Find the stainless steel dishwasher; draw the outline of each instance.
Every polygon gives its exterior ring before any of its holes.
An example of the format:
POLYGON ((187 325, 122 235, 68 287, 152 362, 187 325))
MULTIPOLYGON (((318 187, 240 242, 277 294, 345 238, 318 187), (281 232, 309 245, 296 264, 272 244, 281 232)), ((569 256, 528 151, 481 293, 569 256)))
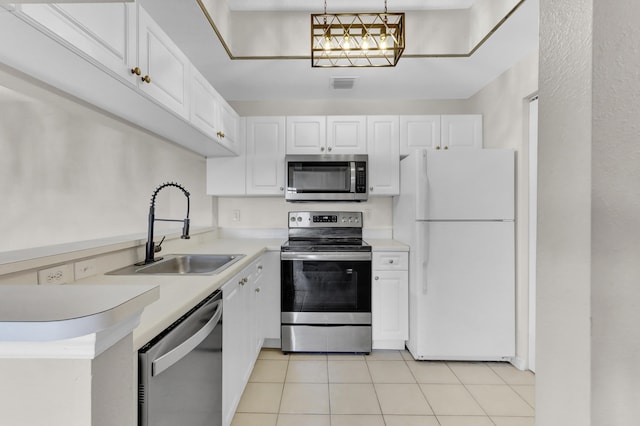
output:
POLYGON ((138 421, 139 426, 218 426, 222 424, 222 292, 216 291, 204 300, 138 351, 139 364, 138 421))

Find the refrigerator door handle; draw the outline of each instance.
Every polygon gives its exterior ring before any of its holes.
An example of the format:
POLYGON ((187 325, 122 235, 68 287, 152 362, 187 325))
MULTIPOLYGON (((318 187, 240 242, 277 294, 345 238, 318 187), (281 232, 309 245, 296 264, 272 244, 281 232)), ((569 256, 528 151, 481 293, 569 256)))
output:
POLYGON ((423 254, 423 258, 421 259, 422 281, 422 287, 423 294, 427 294, 428 276, 427 271, 429 259, 429 245, 428 224, 425 224, 425 233, 421 236, 420 241, 421 246, 419 252, 423 254))
POLYGON ((427 150, 422 150, 418 156, 417 161, 416 179, 417 179, 415 191, 416 203, 416 220, 424 220, 428 219, 428 209, 429 187, 429 183, 427 165, 427 150))

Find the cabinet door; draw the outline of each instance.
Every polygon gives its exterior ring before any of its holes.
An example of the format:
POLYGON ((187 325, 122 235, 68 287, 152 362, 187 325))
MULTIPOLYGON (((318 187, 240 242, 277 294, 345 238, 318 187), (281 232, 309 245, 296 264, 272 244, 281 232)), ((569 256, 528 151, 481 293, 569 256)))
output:
POLYGON ((219 125, 221 128, 221 135, 216 135, 221 143, 233 151, 237 153, 239 149, 239 126, 240 118, 238 115, 224 99, 218 95, 218 113, 219 125))
POLYGON ((404 348, 404 342, 408 337, 408 271, 383 271, 375 270, 373 275, 372 300, 372 336, 374 348, 404 348))
POLYGON ((246 149, 247 171, 246 175, 247 181, 247 194, 254 195, 284 195, 284 160, 285 140, 284 131, 285 121, 284 117, 248 117, 247 122, 247 138, 246 149))
POLYGON ((366 139, 366 117, 362 116, 327 116, 327 142, 326 153, 331 154, 364 154, 367 152, 366 139))
MULTIPOLYGON (((233 157, 211 157, 207 158, 207 194, 218 196, 242 196, 246 195, 246 156, 244 139, 244 130, 242 130, 235 147, 237 156, 233 157)), ((241 123, 240 128, 244 129, 244 119, 240 119, 241 123)))
POLYGON ((245 350, 246 330, 245 292, 240 284, 241 276, 236 276, 222 287, 223 295, 223 395, 222 408, 223 424, 230 424, 242 394, 244 386, 243 378, 245 369, 243 354, 245 350))
POLYGON ((416 115, 414 116, 400 116, 400 155, 404 156, 409 155, 414 149, 435 148, 440 145, 441 134, 440 121, 440 115, 416 115))
POLYGON ((470 115, 441 115, 441 127, 442 131, 441 144, 441 149, 476 148, 482 148, 483 144, 482 139, 482 115, 476 114, 470 115))
POLYGON ((211 84, 194 68, 191 69, 191 98, 190 119, 191 123, 210 137, 215 138, 216 134, 219 130, 217 122, 218 110, 217 97, 217 93, 211 84))
POLYGON ((140 89, 164 106, 186 119, 189 119, 188 108, 188 90, 187 83, 190 72, 189 68, 190 64, 186 57, 152 18, 146 13, 142 7, 138 7, 138 28, 139 32, 138 65, 142 74, 139 84, 140 89), (141 79, 148 75, 151 80, 147 83, 141 79))
POLYGON ((326 153, 326 116, 293 116, 286 118, 286 154, 322 154, 326 153))
POLYGON ((399 194, 399 169, 400 165, 399 148, 398 116, 373 116, 367 118, 367 147, 369 171, 368 173, 369 185, 369 196, 384 195, 395 195, 399 194))
POLYGON ((19 6, 19 10, 27 17, 48 29, 57 38, 71 45, 110 71, 119 78, 135 84, 136 79, 130 70, 136 61, 136 10, 134 4, 118 3, 101 3, 95 4, 70 3, 53 5, 37 4, 25 4, 19 6))
POLYGON ((262 264, 264 268, 261 287, 261 297, 262 305, 260 310, 261 314, 261 324, 263 336, 265 340, 265 346, 274 347, 279 347, 281 324, 280 318, 281 310, 281 300, 280 296, 281 292, 280 273, 280 255, 279 251, 269 251, 262 255, 262 264))

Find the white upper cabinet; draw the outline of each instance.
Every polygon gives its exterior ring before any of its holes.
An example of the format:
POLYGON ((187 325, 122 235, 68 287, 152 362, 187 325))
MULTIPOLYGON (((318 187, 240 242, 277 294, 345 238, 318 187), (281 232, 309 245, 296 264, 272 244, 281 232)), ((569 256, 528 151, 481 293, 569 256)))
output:
POLYGON ((0 43, 0 61, 6 65, 112 114, 205 156, 232 156, 238 152, 238 116, 193 67, 187 58, 138 3, 63 3, 57 4, 17 4, 14 12, 2 14, 0 25, 0 39, 19 39, 21 43, 0 43), (198 98, 191 102, 191 94, 196 94, 198 98), (191 108, 196 108, 196 112, 191 115, 191 108))
POLYGON ((284 171, 285 141, 285 117, 247 117, 246 122, 246 174, 247 184, 246 191, 247 195, 279 195, 284 196, 284 171))
POLYGON ((400 116, 400 156, 406 156, 416 149, 440 149, 483 148, 482 129, 482 114, 471 114, 465 115, 453 114, 451 115, 428 115, 400 116))
POLYGON ((326 153, 326 116, 293 116, 286 118, 286 154, 322 154, 326 153))
POLYGON ((327 132, 326 149, 325 153, 330 154, 364 154, 367 152, 366 137, 366 116, 327 116, 327 132))
POLYGON ((445 115, 441 116, 441 145, 442 149, 461 148, 482 148, 483 143, 482 140, 482 115, 473 114, 467 115, 445 115))
POLYGON ((246 195, 246 149, 244 133, 244 118, 241 118, 239 128, 241 129, 235 147, 237 156, 231 157, 211 157, 207 158, 207 166, 206 171, 207 181, 206 190, 208 195, 223 196, 242 196, 246 195))
POLYGON ((414 116, 400 116, 400 155, 407 155, 415 149, 434 148, 440 144, 440 137, 441 133, 440 126, 440 115, 416 115, 414 116))
POLYGON ((399 195, 399 120, 398 116, 371 116, 367 118, 367 138, 369 194, 371 196, 384 195, 399 195))
POLYGON ((291 116, 286 118, 287 125, 286 142, 286 154, 366 154, 366 116, 291 116))
POLYGON ((240 149, 239 142, 239 116, 218 93, 208 81, 193 67, 191 69, 191 85, 190 89, 191 95, 190 118, 191 123, 203 132, 231 150, 234 153, 239 154, 240 149))
POLYGON ((190 63, 188 59, 143 8, 138 7, 138 37, 139 43, 137 67, 140 71, 139 87, 146 93, 184 118, 189 118, 188 79, 190 75, 190 63))
POLYGON ((19 6, 21 13, 25 16, 44 27, 55 37, 63 40, 111 71, 115 76, 135 84, 136 76, 131 73, 131 68, 137 59, 136 6, 132 3, 102 3, 96 4, 68 3, 66 4, 25 4, 19 6))

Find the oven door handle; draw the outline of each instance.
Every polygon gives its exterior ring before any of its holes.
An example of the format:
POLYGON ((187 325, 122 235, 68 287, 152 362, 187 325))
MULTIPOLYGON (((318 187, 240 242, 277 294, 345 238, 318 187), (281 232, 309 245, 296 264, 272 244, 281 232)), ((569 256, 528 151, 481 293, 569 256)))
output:
POLYGON ((371 252, 281 252, 281 260, 295 260, 324 261, 368 261, 372 259, 371 252))

